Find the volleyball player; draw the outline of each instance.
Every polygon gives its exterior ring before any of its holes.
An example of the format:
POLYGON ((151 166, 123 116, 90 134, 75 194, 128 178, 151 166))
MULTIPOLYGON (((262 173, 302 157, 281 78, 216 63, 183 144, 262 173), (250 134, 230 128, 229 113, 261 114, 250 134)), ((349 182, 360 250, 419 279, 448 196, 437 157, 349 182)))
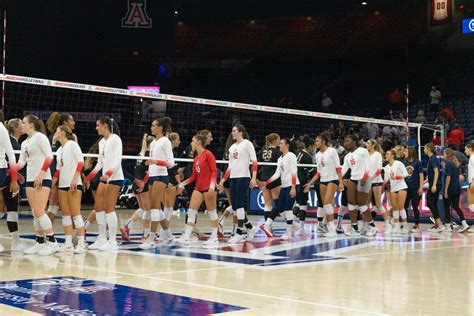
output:
MULTIPOLYGON (((14 153, 8 130, 3 123, 3 118, 0 123, 0 188, 3 192, 2 197, 11 195, 13 199, 19 194, 19 186, 17 180, 18 179, 17 172, 16 157, 14 153), (5 194, 6 190, 10 193, 5 194)), ((18 213, 7 210, 7 225, 10 231, 17 235, 18 229, 18 213), (16 229, 13 227, 16 223, 16 229)), ((19 247, 18 240, 16 240, 16 244, 11 244, 13 249, 13 246, 19 247)), ((3 252, 4 248, 0 243, 0 252, 3 252)), ((4 207, 1 211, 4 212, 4 207)))
MULTIPOLYGON (((280 193, 281 185, 281 179, 279 178, 274 181, 267 186, 265 182, 270 179, 275 172, 277 167, 273 165, 260 165, 257 175, 257 183, 262 193, 264 201, 264 220, 266 221, 270 214, 273 208, 273 201, 277 202, 280 193)), ((259 162, 272 163, 276 163, 281 155, 280 149, 278 148, 280 141, 280 136, 275 133, 271 133, 265 136, 265 145, 261 152, 258 153, 258 158, 259 162)), ((272 232, 267 229, 264 225, 260 225, 262 229, 268 237, 272 237, 272 232)))
POLYGON ((383 151, 379 143, 374 139, 370 139, 367 143, 367 149, 369 153, 370 157, 370 174, 372 182, 372 186, 371 191, 374 205, 373 210, 374 214, 377 214, 378 209, 383 217, 385 229, 385 234, 390 234, 392 228, 385 208, 383 204, 382 198, 383 180, 381 174, 383 167, 383 156, 382 158, 383 151))
POLYGON ((324 213, 327 221, 328 231, 323 237, 332 238, 337 237, 337 234, 334 223, 334 197, 337 190, 342 191, 344 188, 339 157, 336 150, 333 148, 328 146, 329 140, 325 134, 320 134, 316 139, 316 147, 320 150, 316 155, 316 163, 318 167, 318 172, 306 186, 306 191, 308 191, 310 186, 320 177, 320 190, 324 213))
POLYGON ((452 232, 451 221, 451 207, 455 210, 459 217, 461 221, 462 225, 459 231, 461 233, 467 231, 470 227, 467 223, 463 212, 460 208, 459 205, 461 190, 459 179, 459 172, 458 167, 460 163, 457 160, 454 154, 452 149, 448 148, 449 149, 445 149, 445 161, 443 162, 445 169, 444 175, 445 177, 445 187, 443 197, 444 207, 446 219, 445 226, 446 231, 452 232))
MULTIPOLYGON (((295 216, 299 218, 300 222, 300 226, 299 230, 303 236, 311 235, 305 231, 305 222, 307 210, 308 198, 308 191, 305 192, 303 188, 310 180, 316 172, 316 168, 306 167, 298 167, 298 171, 297 175, 300 183, 300 188, 297 193, 296 204, 293 210, 295 216)), ((315 140, 309 136, 305 136, 303 140, 304 145, 304 149, 298 152, 297 157, 297 164, 313 164, 313 156, 316 149, 315 140)))
POLYGON ((169 183, 168 168, 175 165, 171 142, 167 136, 171 131, 171 119, 168 117, 153 120, 151 127, 151 132, 155 139, 150 145, 150 155, 151 159, 145 162, 149 167, 149 177, 148 181, 150 194, 151 210, 151 230, 149 236, 140 246, 141 249, 150 249, 156 246, 154 239, 157 230, 158 222, 163 230, 161 238, 164 242, 172 242, 174 239, 169 229, 169 224, 166 219, 166 216, 161 206, 165 201, 165 193, 169 183))
POLYGON ((71 129, 64 125, 57 127, 54 139, 59 142, 61 146, 57 151, 57 169, 55 173, 55 177, 58 181, 59 194, 58 194, 60 206, 62 214, 62 219, 65 237, 65 242, 58 251, 65 252, 84 253, 86 251, 84 223, 81 213, 82 184, 81 175, 84 165, 84 160, 82 152, 76 141, 71 129), (72 241, 73 223, 76 230, 76 235, 78 239, 78 245, 74 248, 72 241))
POLYGON ((39 118, 33 115, 26 115, 23 120, 23 124, 24 132, 29 136, 23 142, 21 146, 21 152, 18 167, 18 171, 27 165, 26 192, 28 201, 33 213, 36 236, 36 243, 31 247, 24 250, 24 254, 30 254, 49 255, 57 252, 59 246, 56 241, 53 230, 51 221, 45 212, 45 208, 48 200, 52 183, 52 179, 49 168, 53 159, 53 154, 48 139, 45 134, 44 124, 39 118))
POLYGON ((439 192, 441 189, 440 164, 435 154, 435 146, 431 143, 429 143, 424 146, 424 153, 429 157, 428 164, 428 172, 427 170, 428 178, 424 182, 428 182, 429 186, 427 196, 427 205, 431 212, 435 221, 435 226, 427 230, 430 232, 443 232, 445 229, 440 218, 439 212, 437 204, 438 200, 439 192))
MULTIPOLYGON (((25 249, 25 245, 20 241, 18 227, 18 213, 19 197, 18 190, 15 190, 12 180, 18 177, 21 182, 25 180, 22 174, 12 173, 9 168, 6 181, 3 185, 2 196, 7 212, 7 227, 12 238, 11 252, 21 252, 25 249)), ((11 119, 5 124, 10 136, 9 139, 13 150, 21 151, 21 146, 18 141, 23 133, 22 120, 17 118, 15 119, 11 119)), ((8 162, 10 163, 10 159, 7 153, 8 162)), ((16 170, 16 165, 12 168, 16 170)))
POLYGON ((384 169, 384 173, 385 181, 390 183, 391 198, 394 227, 391 232, 393 234, 408 234, 407 215, 405 208, 405 202, 407 194, 407 186, 405 179, 408 175, 407 169, 403 163, 398 160, 395 160, 396 156, 396 150, 387 150, 385 157, 388 163, 384 169), (402 222, 404 224, 400 224, 400 217, 402 222), (403 225, 403 229, 401 231, 401 225, 403 225))
POLYGON ((347 182, 348 208, 351 221, 351 229, 347 234, 351 236, 356 236, 360 235, 357 220, 357 209, 363 214, 363 218, 369 225, 366 232, 366 236, 374 236, 377 231, 370 212, 368 212, 369 194, 371 190, 371 180, 369 176, 370 170, 370 157, 366 148, 359 147, 359 138, 355 135, 347 135, 344 141, 344 145, 348 152, 344 159, 344 163, 342 167, 342 176, 351 168, 351 177, 349 182, 347 182))
POLYGON ((287 230, 281 237, 282 240, 286 240, 290 239, 294 236, 295 232, 293 224, 294 215, 293 213, 293 209, 297 192, 299 188, 299 180, 297 176, 297 159, 295 154, 290 150, 291 142, 289 139, 285 138, 280 141, 280 151, 282 154, 278 159, 278 164, 275 173, 266 182, 267 186, 281 177, 281 188, 276 207, 272 211, 266 221, 266 228, 271 227, 273 221, 278 214, 285 217, 287 225, 287 230))
POLYGON ((194 189, 192 193, 188 210, 188 219, 184 234, 177 241, 184 244, 191 244, 191 233, 192 233, 199 207, 204 201, 211 222, 212 230, 211 236, 208 240, 204 242, 204 245, 214 245, 218 244, 218 217, 216 209, 217 195, 216 189, 217 171, 216 161, 214 156, 209 150, 205 149, 206 143, 206 137, 199 133, 193 137, 192 144, 192 150, 197 152, 197 156, 193 160, 193 171, 192 176, 179 185, 181 191, 185 186, 191 183, 195 183, 194 189))
POLYGON ((474 143, 470 143, 465 146, 465 154, 469 157, 468 170, 468 180, 469 186, 467 194, 468 196, 468 207, 471 212, 474 212, 474 183, 473 185, 474 177, 474 143))
POLYGON ((225 180, 230 177, 230 194, 232 207, 237 216, 238 224, 235 235, 229 239, 229 243, 240 243, 245 241, 242 235, 244 222, 248 230, 247 240, 252 240, 259 229, 252 225, 249 221, 245 223, 246 214, 245 216, 244 204, 248 197, 248 188, 252 188, 256 186, 256 178, 258 166, 255 150, 253 145, 248 139, 248 134, 245 128, 242 124, 237 124, 232 129, 232 136, 235 142, 229 149, 229 166, 220 183, 219 187, 220 191, 223 187, 225 180), (249 165, 250 161, 252 164, 252 177, 250 177, 249 165))
POLYGON ((405 210, 407 210, 410 203, 410 201, 414 216, 414 225, 411 230, 412 233, 416 233, 420 232, 419 226, 420 220, 420 216, 419 205, 422 195, 423 191, 424 177, 422 164, 417 158, 416 147, 408 147, 406 151, 405 159, 404 163, 407 169, 408 175, 405 179, 407 186, 407 196, 405 204, 405 210))
POLYGON ((115 211, 115 207, 120 190, 124 182, 124 177, 121 164, 122 160, 122 141, 119 135, 119 130, 112 118, 106 117, 102 117, 96 123, 96 129, 99 135, 103 137, 99 143, 99 156, 97 164, 93 171, 90 172, 86 179, 86 188, 89 188, 89 183, 99 171, 103 171, 100 184, 99 183, 95 197, 95 205, 96 217, 99 230, 99 235, 96 241, 88 247, 92 250, 109 251, 118 250, 118 245, 116 240, 116 236, 118 225, 118 219, 115 211), (106 238, 106 230, 108 224, 109 230, 109 239, 106 238))
POLYGON ((136 161, 136 164, 134 168, 134 184, 133 188, 139 207, 120 229, 121 233, 123 239, 128 241, 130 240, 129 233, 130 231, 129 226, 134 222, 138 220, 142 220, 144 239, 149 236, 151 222, 149 189, 148 184, 144 182, 147 172, 147 167, 143 158, 144 157, 149 155, 149 147, 154 138, 151 136, 145 133, 142 140, 142 146, 139 154, 142 159, 136 161))

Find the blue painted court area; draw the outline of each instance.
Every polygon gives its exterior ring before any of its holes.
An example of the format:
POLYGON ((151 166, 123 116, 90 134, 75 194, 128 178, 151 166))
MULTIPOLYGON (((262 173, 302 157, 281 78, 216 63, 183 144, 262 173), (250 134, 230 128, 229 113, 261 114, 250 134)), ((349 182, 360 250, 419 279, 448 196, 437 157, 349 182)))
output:
POLYGON ((56 277, 50 278, 4 282, 0 282, 0 303, 17 308, 39 313, 43 315, 208 315, 241 310, 245 308, 182 296, 158 292, 126 286, 87 279, 71 277, 56 277))

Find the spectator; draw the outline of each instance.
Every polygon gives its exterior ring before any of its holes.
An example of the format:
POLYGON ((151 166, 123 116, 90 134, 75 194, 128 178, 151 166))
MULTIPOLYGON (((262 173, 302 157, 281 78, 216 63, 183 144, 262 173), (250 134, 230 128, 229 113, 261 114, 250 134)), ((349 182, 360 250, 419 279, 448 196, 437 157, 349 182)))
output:
POLYGON ((369 122, 369 123, 366 124, 367 132, 369 140, 370 139, 376 139, 378 136, 379 132, 379 128, 378 124, 369 122))
POLYGON ((335 138, 338 139, 343 140, 344 138, 347 134, 347 129, 346 129, 343 121, 339 121, 338 124, 338 126, 335 132, 335 138))
POLYGON ((459 125, 459 124, 456 123, 453 130, 449 131, 448 136, 448 146, 454 150, 460 151, 459 150, 461 147, 461 145, 465 138, 465 136, 464 132, 459 125))
POLYGON ((397 110, 397 111, 401 109, 401 102, 402 96, 398 88, 394 88, 390 93, 389 95, 390 103, 390 107, 389 112, 394 111, 392 110, 397 110))
POLYGON ((438 132, 434 132, 431 143, 435 146, 441 146, 441 137, 440 137, 438 132))
POLYGON ((330 107, 332 104, 332 102, 331 98, 326 94, 328 93, 324 93, 322 96, 322 102, 321 100, 322 110, 325 112, 329 112, 330 107))
POLYGON ((417 116, 414 121, 416 123, 422 124, 426 124, 428 123, 427 119, 423 110, 419 110, 417 114, 417 116))
POLYGON ((448 107, 447 107, 443 109, 442 108, 441 112, 444 117, 445 117, 448 122, 454 121, 455 117, 453 111, 448 107))
POLYGON ((436 86, 432 86, 432 88, 430 92, 430 100, 431 98, 430 107, 430 112, 438 113, 440 109, 439 109, 441 97, 441 93, 440 91, 436 89, 436 86))

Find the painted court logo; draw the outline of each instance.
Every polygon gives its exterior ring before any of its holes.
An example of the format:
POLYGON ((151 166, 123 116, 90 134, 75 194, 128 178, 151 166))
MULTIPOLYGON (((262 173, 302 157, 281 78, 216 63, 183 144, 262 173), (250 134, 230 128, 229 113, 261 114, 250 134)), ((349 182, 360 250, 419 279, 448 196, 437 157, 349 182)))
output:
POLYGON ((146 4, 146 0, 128 0, 128 9, 126 15, 122 20, 122 28, 152 28, 152 19, 148 17, 146 4))

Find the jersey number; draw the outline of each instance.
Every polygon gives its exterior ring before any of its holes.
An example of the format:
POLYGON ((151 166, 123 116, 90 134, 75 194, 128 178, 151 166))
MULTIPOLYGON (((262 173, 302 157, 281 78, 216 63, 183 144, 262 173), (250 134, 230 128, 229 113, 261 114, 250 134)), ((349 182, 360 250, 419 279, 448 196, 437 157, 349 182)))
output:
POLYGON ((196 168, 195 169, 197 173, 200 173, 200 166, 198 165, 194 167, 196 168))
POLYGON ((437 3, 437 10, 444 9, 446 8, 446 3, 444 2, 440 2, 442 3, 437 3))
POLYGON ((262 156, 263 156, 263 160, 266 161, 270 161, 272 156, 272 151, 270 150, 264 150, 262 156))

